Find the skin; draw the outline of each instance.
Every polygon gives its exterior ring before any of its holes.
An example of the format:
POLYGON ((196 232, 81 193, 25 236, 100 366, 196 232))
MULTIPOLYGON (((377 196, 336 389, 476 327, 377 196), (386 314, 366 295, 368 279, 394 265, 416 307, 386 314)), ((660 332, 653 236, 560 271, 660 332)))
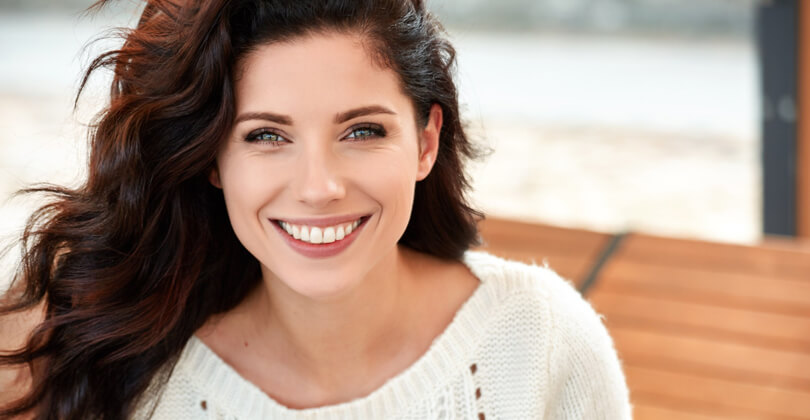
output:
POLYGON ((338 403, 369 394, 419 359, 480 283, 461 263, 440 260, 396 245, 410 219, 415 183, 427 177, 435 161, 442 122, 441 107, 433 105, 427 125, 417 126, 412 101, 402 92, 396 72, 373 63, 360 36, 327 33, 262 46, 239 62, 235 88, 237 121, 221 149, 210 182, 223 190, 231 224, 240 240, 262 265, 263 283, 235 309, 212 320, 196 334, 227 363, 277 401, 291 408, 308 408, 338 403), (307 258, 288 246, 271 220, 351 215, 370 215, 355 241, 340 254, 326 258, 307 258), (370 106, 385 109, 337 122, 335 115, 370 106), (366 137, 368 126, 382 127, 385 134, 366 137), (259 113, 282 115, 289 121, 256 117, 259 113), (255 130, 273 131, 256 142, 255 130))
MULTIPOLYGON (((16 351, 24 346, 33 331, 44 319, 45 306, 44 302, 31 309, 0 317, 0 353, 16 351)), ((27 365, 16 365, 14 366, 0 366, 0 391, 0 407, 9 404, 26 394, 32 385, 31 373, 27 365)), ((18 417, 22 419, 33 419, 35 415, 29 414, 18 417)), ((34 369, 43 362, 42 361, 34 362, 34 369)))

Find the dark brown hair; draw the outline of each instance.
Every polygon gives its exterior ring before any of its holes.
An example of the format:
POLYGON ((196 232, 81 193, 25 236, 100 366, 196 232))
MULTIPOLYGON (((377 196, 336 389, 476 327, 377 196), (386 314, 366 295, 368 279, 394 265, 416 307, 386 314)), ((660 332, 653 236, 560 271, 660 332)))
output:
MULTIPOLYGON (((482 216, 468 205, 464 195, 469 186, 463 163, 477 154, 463 131, 453 76, 455 53, 438 23, 419 0, 149 0, 135 29, 125 30, 123 47, 99 56, 88 69, 78 95, 91 74, 106 67, 114 72, 110 103, 90 131, 91 149, 88 180, 81 188, 37 187, 25 192, 48 194, 54 199, 31 216, 22 237, 23 256, 15 281, 21 293, 7 296, 1 315, 45 304, 45 318, 22 349, 0 356, 0 365, 36 364, 32 390, 26 397, 0 411, 0 419, 31 411, 39 418, 78 419, 113 419, 130 417, 139 399, 163 367, 171 367, 190 336, 212 315, 235 307, 260 280, 259 264, 239 242, 229 224, 222 193, 207 180, 222 138, 230 131, 234 116, 233 71, 237 60, 260 45, 328 31, 361 35, 378 61, 398 73, 404 93, 413 101, 419 124, 426 124, 431 104, 440 104, 444 118, 437 160, 429 176, 417 184, 412 215, 400 244, 446 259, 458 259, 477 239, 476 221, 482 216)), ((110 2, 101 0, 94 7, 110 2)))

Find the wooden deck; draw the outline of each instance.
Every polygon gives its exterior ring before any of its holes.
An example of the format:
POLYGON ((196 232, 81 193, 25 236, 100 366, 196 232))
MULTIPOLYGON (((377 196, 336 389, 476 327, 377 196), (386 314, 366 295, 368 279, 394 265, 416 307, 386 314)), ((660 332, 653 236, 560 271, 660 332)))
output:
POLYGON ((480 225, 485 244, 480 248, 497 255, 540 264, 544 261, 562 276, 576 284, 598 312, 604 315, 606 325, 614 340, 626 373, 636 420, 701 419, 810 419, 810 244, 771 237, 759 246, 745 246, 658 237, 634 233, 615 235, 495 219, 488 219, 480 225))

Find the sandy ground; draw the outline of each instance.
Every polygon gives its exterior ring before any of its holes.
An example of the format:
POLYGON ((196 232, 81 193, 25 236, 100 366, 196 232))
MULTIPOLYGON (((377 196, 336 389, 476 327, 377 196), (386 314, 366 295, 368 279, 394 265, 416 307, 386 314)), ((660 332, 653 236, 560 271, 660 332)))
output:
POLYGON ((485 161, 472 166, 475 185, 474 200, 489 213, 500 216, 608 232, 639 231, 662 235, 741 243, 753 243, 759 240, 761 230, 759 152, 755 144, 715 137, 710 138, 602 127, 533 127, 493 122, 485 126, 494 153, 485 161))

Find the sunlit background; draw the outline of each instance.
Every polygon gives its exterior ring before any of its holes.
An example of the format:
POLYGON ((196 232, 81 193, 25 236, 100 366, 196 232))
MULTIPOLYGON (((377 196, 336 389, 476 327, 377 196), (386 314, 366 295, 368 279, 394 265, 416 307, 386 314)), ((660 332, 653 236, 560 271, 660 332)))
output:
MULTIPOLYGON (((458 71, 463 109, 475 139, 494 150, 488 158, 471 166, 475 189, 473 201, 491 215, 606 232, 631 231, 735 243, 755 243, 762 235, 759 91, 754 29, 754 0, 500 0, 434 0, 428 3, 445 23, 458 52, 458 71)), ((99 15, 81 15, 91 0, 3 0, 0 4, 0 235, 8 242, 19 234, 22 224, 37 203, 10 196, 29 183, 44 181, 75 186, 83 177, 86 147, 84 126, 104 102, 105 79, 96 79, 76 114, 71 104, 82 71, 94 54, 115 44, 87 44, 110 26, 133 24, 136 14, 136 2, 124 1, 117 7, 99 15)))

